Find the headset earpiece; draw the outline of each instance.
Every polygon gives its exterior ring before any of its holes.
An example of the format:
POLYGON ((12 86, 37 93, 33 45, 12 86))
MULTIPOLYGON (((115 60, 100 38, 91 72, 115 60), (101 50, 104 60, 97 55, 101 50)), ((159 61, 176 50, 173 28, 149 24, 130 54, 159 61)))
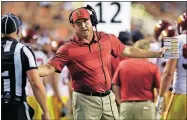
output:
POLYGON ((95 10, 89 5, 87 5, 86 8, 87 9, 92 12, 92 15, 90 15, 90 19, 91 19, 92 26, 96 26, 98 23, 97 16, 95 10))
POLYGON ((90 15, 90 19, 93 27, 94 25, 95 27, 94 16, 93 15, 90 15))
POLYGON ((69 15, 69 20, 70 24, 73 24, 72 15, 72 14, 74 11, 69 15))

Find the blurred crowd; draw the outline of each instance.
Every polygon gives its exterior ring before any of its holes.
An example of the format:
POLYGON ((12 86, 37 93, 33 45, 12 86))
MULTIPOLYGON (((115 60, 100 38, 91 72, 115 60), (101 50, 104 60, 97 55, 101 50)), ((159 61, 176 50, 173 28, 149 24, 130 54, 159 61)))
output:
MULTIPOLYGON (((53 55, 53 50, 56 50, 59 43, 67 40, 73 33, 73 28, 69 23, 68 19, 69 15, 81 2, 65 2, 60 2, 2 2, 2 15, 8 12, 12 12, 21 18, 23 22, 23 26, 21 30, 22 31, 22 35, 20 38, 27 36, 29 30, 34 31, 37 36, 37 42, 40 46, 43 51, 50 57, 53 55)), ((159 19, 163 19, 167 21, 172 23, 175 18, 185 10, 186 6, 185 2, 132 2, 131 13, 131 27, 132 35, 138 31, 142 34, 141 37, 144 36, 152 41, 154 39, 153 35, 153 26, 159 19)), ((126 32, 130 34, 130 31, 126 32)))
MULTIPOLYGON (((41 47, 46 54, 50 57, 53 55, 52 50, 56 48, 59 41, 63 41, 68 39, 72 34, 72 28, 69 23, 68 20, 69 15, 73 8, 72 4, 69 2, 2 2, 2 14, 4 14, 8 12, 11 12, 15 14, 21 18, 23 22, 23 25, 21 29, 22 36, 20 36, 20 38, 25 37, 32 31, 37 35, 37 42, 41 47)), ((31 42, 29 41, 23 41, 26 42, 31 42)))
POLYGON ((186 8, 187 2, 160 2, 157 1, 153 2, 132 2, 131 13, 131 30, 138 29, 144 34, 146 38, 154 40, 153 34, 154 30, 154 27, 153 27, 157 21, 161 19, 164 20, 165 20, 172 24, 176 24, 175 21, 177 17, 185 11, 186 11, 186 8))

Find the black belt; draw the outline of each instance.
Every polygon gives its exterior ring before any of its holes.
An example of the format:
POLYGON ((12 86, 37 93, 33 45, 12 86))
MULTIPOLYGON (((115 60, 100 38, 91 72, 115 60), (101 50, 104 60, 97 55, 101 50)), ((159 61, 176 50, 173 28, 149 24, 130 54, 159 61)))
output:
POLYGON ((103 93, 94 93, 84 92, 76 91, 76 92, 84 94, 84 95, 95 96, 103 97, 109 95, 111 91, 109 90, 103 93))
POLYGON ((14 95, 16 96, 12 97, 11 98, 10 94, 4 94, 6 95, 2 95, 1 98, 2 103, 6 103, 15 102, 21 102, 26 101, 26 97, 18 96, 14 95))
POLYGON ((150 100, 129 100, 127 101, 123 101, 126 102, 153 102, 150 100))

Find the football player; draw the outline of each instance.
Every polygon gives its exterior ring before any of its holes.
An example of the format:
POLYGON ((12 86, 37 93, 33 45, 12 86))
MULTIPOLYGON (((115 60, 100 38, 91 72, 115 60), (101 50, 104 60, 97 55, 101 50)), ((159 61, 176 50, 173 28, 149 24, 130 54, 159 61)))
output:
MULTIPOLYGON (((164 46, 163 44, 164 42, 164 37, 171 37, 175 36, 175 30, 173 26, 168 22, 164 20, 159 20, 155 25, 154 30, 155 38, 157 41, 158 42, 154 42, 150 44, 152 50, 157 50, 164 46)), ((151 58, 150 61, 155 64, 157 64, 161 72, 162 73, 166 64, 167 60, 168 59, 160 58, 151 58)), ((172 83, 169 89, 165 94, 164 97, 164 102, 165 100, 164 104, 165 106, 169 106, 168 105, 171 95, 172 87, 172 83)), ((155 102, 157 97, 158 91, 155 91, 155 102)), ((165 114, 161 117, 163 118, 163 117, 165 114)))
POLYGON ((157 111, 162 114, 163 112, 164 107, 162 103, 163 103, 163 96, 164 94, 167 90, 173 78, 175 69, 177 70, 176 78, 173 82, 173 89, 172 94, 169 105, 168 106, 166 115, 164 119, 170 120, 171 119, 182 120, 186 120, 187 118, 187 83, 186 79, 187 77, 187 16, 185 12, 184 14, 179 16, 177 23, 177 30, 179 35, 177 36, 179 45, 179 58, 177 59, 171 59, 167 61, 166 66, 163 73, 161 80, 161 85, 159 95, 159 97, 156 104, 157 108, 157 111))
MULTIPOLYGON (((154 29, 154 33, 156 41, 155 42, 151 42, 150 45, 151 50, 154 50, 155 51, 160 49, 161 47, 162 42, 164 37, 171 37, 175 35, 173 33, 172 35, 173 28, 170 23, 164 20, 159 20, 155 25, 154 29), (163 30, 164 30, 166 31, 162 33, 163 30)), ((162 73, 166 62, 166 60, 162 58, 152 58, 148 60, 150 60, 150 62, 151 62, 158 65, 160 69, 160 70, 162 73)))

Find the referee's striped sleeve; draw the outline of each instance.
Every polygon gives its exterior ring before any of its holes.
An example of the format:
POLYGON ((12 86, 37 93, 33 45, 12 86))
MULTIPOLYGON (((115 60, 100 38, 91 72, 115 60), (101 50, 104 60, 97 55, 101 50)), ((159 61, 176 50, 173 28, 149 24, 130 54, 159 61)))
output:
POLYGON ((35 56, 32 50, 28 47, 24 46, 22 50, 23 54, 23 60, 24 58, 23 64, 25 68, 25 70, 36 69, 37 69, 37 66, 35 56))

